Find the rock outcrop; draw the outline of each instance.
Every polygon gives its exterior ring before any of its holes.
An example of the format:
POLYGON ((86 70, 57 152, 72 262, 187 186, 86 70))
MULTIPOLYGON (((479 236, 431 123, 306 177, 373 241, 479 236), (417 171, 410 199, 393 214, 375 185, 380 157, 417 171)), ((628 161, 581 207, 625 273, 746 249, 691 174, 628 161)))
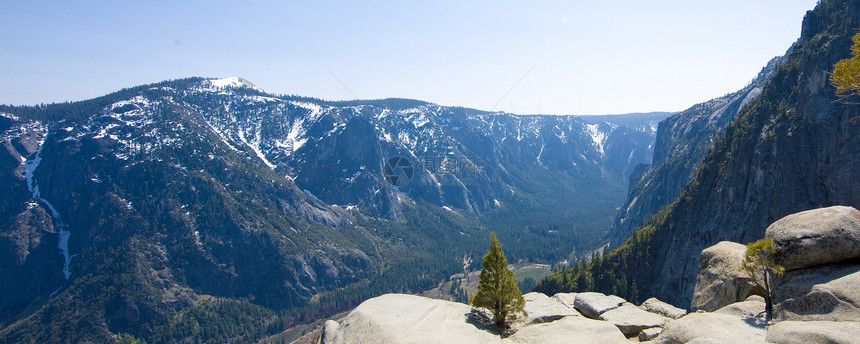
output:
MULTIPOLYGON (((363 302, 340 322, 329 320, 322 326, 321 344, 360 343, 568 343, 575 337, 577 343, 629 343, 628 338, 639 338, 644 341, 656 338, 670 318, 644 310, 616 296, 596 293, 562 293, 549 297, 540 293, 529 293, 525 295, 527 316, 512 323, 512 331, 502 334, 492 325, 486 310, 473 308, 464 304, 404 294, 386 294, 363 302), (577 304, 595 317, 582 316, 572 307, 577 304)), ((648 301, 649 305, 665 304, 655 299, 648 301)))
POLYGON ((575 293, 556 293, 556 294, 552 296, 552 298, 561 303, 571 308, 575 308, 575 299, 577 294, 575 293))
POLYGON ((339 323, 327 320, 322 329, 322 344, 371 342, 376 343, 626 343, 630 341, 653 342, 659 344, 720 343, 725 344, 748 343, 857 343, 860 331, 860 262, 850 248, 860 229, 860 212, 849 207, 819 209, 788 216, 774 223, 767 233, 775 238, 775 253, 794 268, 781 277, 771 279, 776 323, 766 322, 765 301, 740 268, 746 249, 745 245, 725 241, 703 250, 693 305, 698 311, 690 314, 653 297, 638 307, 617 296, 593 292, 559 293, 551 297, 535 292, 524 295, 526 316, 514 322, 511 331, 501 334, 492 325, 486 310, 472 308, 468 305, 410 295, 390 294, 365 301, 339 323))
POLYGON ((746 273, 739 271, 746 249, 745 245, 727 241, 723 241, 702 251, 699 263, 699 272, 691 304, 692 310, 714 311, 722 307, 745 299, 757 289, 755 284, 751 283, 746 273))
POLYGON ((363 302, 341 321, 339 326, 326 322, 326 328, 335 328, 334 334, 325 331, 324 344, 339 343, 451 343, 500 343, 500 337, 494 333, 479 328, 480 324, 472 324, 466 316, 472 308, 465 304, 432 299, 412 295, 394 294, 387 294, 363 302))
POLYGON ((569 316, 581 316, 576 310, 544 294, 535 292, 524 294, 523 296, 526 302, 524 309, 526 317, 521 321, 526 324, 531 324, 551 322, 569 316))
POLYGON ((363 302, 339 323, 330 320, 325 323, 322 340, 322 344, 345 343, 489 343, 568 343, 572 337, 579 343, 629 343, 623 333, 613 324, 580 316, 575 311, 543 294, 529 293, 525 306, 541 314, 538 318, 548 320, 544 322, 527 321, 514 324, 516 331, 504 340, 493 328, 468 316, 472 308, 465 304, 401 294, 387 294, 363 302), (557 310, 562 314, 552 314, 551 310, 557 310))
POLYGON ((814 266, 836 263, 860 257, 860 211, 852 207, 842 206, 834 206, 805 211, 786 216, 775 222, 767 228, 765 236, 774 239, 774 258, 777 264, 782 265, 787 271, 814 266))
MULTIPOLYGON (((529 326, 521 329, 509 337, 499 342, 523 344, 531 343, 562 344, 570 343, 574 337, 576 343, 613 344, 629 344, 624 335, 613 325, 602 321, 590 319, 583 317, 566 317, 557 321, 529 326)), ((458 340, 450 342, 438 342, 441 343, 469 343, 458 340)))
MULTIPOLYGON (((767 327, 767 342, 782 343, 856 343, 860 335, 857 325, 860 321, 860 255, 860 212, 851 207, 836 206, 806 211, 786 216, 769 226, 765 235, 774 239, 774 255, 777 264, 783 264, 787 271, 784 275, 772 278, 771 283, 775 323, 767 327)), ((691 314, 667 325, 657 340, 664 343, 686 342, 697 336, 724 342, 734 342, 739 338, 718 336, 697 327, 697 323, 713 322, 714 326, 736 326, 724 332, 743 333, 753 342, 764 342, 760 335, 765 328, 764 316, 765 304, 763 297, 754 294, 742 302, 735 302, 724 306, 707 315, 691 314), (728 321, 727 315, 757 329, 750 332, 735 321, 728 321)), ((727 303, 744 294, 738 286, 748 282, 744 273, 737 272, 745 250, 745 245, 728 242, 723 242, 702 251, 700 270, 693 298, 693 307, 708 308, 727 303)))
POLYGON ((860 321, 860 274, 860 211, 852 207, 834 206, 806 211, 786 216, 769 226, 765 236, 774 239, 774 257, 777 264, 783 265, 788 272, 774 281, 774 290, 775 316, 777 320, 860 321))
POLYGON ((823 320, 846 321, 860 321, 860 268, 860 264, 838 264, 790 271, 776 281, 774 288, 775 316, 776 320, 823 320))
POLYGON ((640 306, 641 309, 654 313, 659 314, 672 319, 677 319, 687 314, 686 310, 673 306, 656 298, 652 297, 643 302, 640 306))
POLYGON ((605 312, 616 308, 622 305, 626 301, 618 296, 604 294, 595 292, 578 293, 576 296, 574 305, 576 309, 584 315, 591 318, 597 318, 605 312))
POLYGON ((656 339, 656 343, 665 344, 680 344, 689 343, 695 340, 709 340, 714 343, 732 344, 751 343, 764 343, 767 332, 763 325, 752 325, 740 317, 726 314, 710 313, 692 313, 668 323, 662 332, 656 339))
MULTIPOLYGON (((490 323, 486 310, 473 308, 464 304, 404 294, 388 294, 365 301, 339 323, 332 320, 326 321, 322 328, 321 344, 364 343, 517 343, 628 343, 632 341, 651 342, 662 344, 699 343, 733 344, 738 343, 852 343, 855 338, 860 338, 860 322, 844 321, 791 321, 779 322, 768 327, 765 319, 763 298, 754 294, 745 300, 727 305, 713 312, 698 311, 673 319, 623 301, 619 306, 603 311, 596 320, 580 314, 559 300, 568 300, 580 304, 599 309, 615 303, 617 296, 592 293, 564 294, 551 297, 537 293, 524 294, 527 309, 532 313, 512 324, 512 331, 502 334, 490 323)), ((664 305, 662 301, 654 299, 642 304, 647 308, 664 305)))
POLYGON ((839 321, 783 321, 770 326, 765 340, 769 343, 794 344, 823 343, 846 344, 857 343, 860 338, 860 323, 839 321))
POLYGON ((598 318, 613 324, 619 328, 623 334, 629 337, 638 336, 642 330, 650 328, 663 327, 667 322, 669 318, 643 310, 633 304, 625 303, 619 307, 605 312, 598 318))

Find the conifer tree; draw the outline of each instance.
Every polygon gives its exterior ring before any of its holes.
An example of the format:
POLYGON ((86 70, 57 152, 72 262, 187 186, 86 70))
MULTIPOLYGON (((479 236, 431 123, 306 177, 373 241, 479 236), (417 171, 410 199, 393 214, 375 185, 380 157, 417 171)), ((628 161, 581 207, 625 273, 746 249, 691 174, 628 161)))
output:
POLYGON ((772 318, 773 305, 772 304, 771 285, 772 275, 780 275, 784 273, 784 267, 775 264, 773 257, 774 250, 773 245, 773 240, 770 238, 765 238, 752 243, 747 244, 747 249, 740 270, 748 273, 752 282, 757 284, 763 288, 765 292, 764 296, 766 303, 766 320, 770 321, 772 318))
POLYGON ((833 83, 837 86, 837 93, 842 93, 847 91, 851 91, 860 93, 860 32, 853 37, 853 44, 851 48, 852 54, 851 58, 844 59, 836 63, 830 78, 833 83))
POLYGON ((522 312, 526 302, 517 286, 517 282, 512 271, 508 268, 505 256, 502 250, 502 246, 496 238, 495 233, 491 233, 490 248, 483 258, 483 268, 479 276, 478 290, 471 300, 471 306, 486 308, 493 313, 495 323, 500 329, 504 330, 508 328, 508 320, 515 317, 517 313, 522 312))

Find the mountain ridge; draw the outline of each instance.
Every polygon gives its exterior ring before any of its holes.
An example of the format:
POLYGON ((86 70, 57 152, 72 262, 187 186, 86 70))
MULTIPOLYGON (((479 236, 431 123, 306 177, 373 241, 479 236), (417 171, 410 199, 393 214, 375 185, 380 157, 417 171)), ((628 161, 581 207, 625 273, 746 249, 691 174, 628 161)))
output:
POLYGON ((142 338, 187 338, 180 315, 191 311, 197 321, 215 323, 237 321, 241 318, 205 318, 212 309, 227 307, 268 320, 240 332, 221 333, 231 338, 250 336, 318 314, 329 314, 386 291, 424 291, 462 268, 462 256, 478 257, 490 228, 511 245, 511 258, 556 262, 596 245, 623 197, 627 171, 651 156, 654 123, 584 122, 575 116, 521 116, 447 107, 403 99, 349 102, 339 106, 270 95, 236 78, 220 79, 190 78, 133 87, 87 101, 32 107, 0 106, 3 149, 0 153, 0 179, 6 193, 0 205, 0 247, 5 257, 0 269, 8 278, 2 286, 0 337, 10 341, 47 340, 53 337, 103 341, 118 332, 142 338), (386 164, 394 157, 408 158, 415 172, 408 184, 394 186, 385 171, 386 164))

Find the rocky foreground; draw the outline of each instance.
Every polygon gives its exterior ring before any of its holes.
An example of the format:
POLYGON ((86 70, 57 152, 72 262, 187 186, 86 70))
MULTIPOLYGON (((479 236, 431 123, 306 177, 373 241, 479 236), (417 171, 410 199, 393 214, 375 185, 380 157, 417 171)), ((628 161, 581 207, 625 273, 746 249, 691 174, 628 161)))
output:
POLYGON ((324 324, 321 344, 360 343, 622 343, 651 341, 661 343, 860 343, 860 210, 839 206, 812 210, 790 215, 772 224, 765 234, 774 240, 776 262, 786 268, 786 273, 774 280, 775 320, 769 325, 765 320, 765 303, 760 290, 739 269, 746 247, 738 243, 721 242, 702 251, 695 294, 691 305, 692 313, 652 298, 637 306, 617 296, 598 293, 560 293, 551 297, 538 293, 526 293, 525 315, 514 323, 512 333, 500 334, 484 321, 486 314, 465 304, 401 294, 387 294, 365 301, 340 322, 329 320, 324 324))

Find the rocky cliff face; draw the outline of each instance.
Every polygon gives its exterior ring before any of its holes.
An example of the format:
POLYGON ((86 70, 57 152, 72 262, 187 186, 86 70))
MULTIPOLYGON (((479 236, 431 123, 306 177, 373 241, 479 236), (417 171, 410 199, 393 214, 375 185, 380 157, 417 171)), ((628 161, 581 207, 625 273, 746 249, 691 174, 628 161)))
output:
POLYGON ((631 177, 628 198, 618 214, 609 233, 610 246, 615 247, 621 244, 640 226, 663 207, 673 202, 684 187, 695 177, 695 167, 704 160, 716 137, 721 136, 730 122, 739 114, 744 107, 759 96, 763 87, 771 77, 776 67, 785 58, 779 57, 769 62, 748 86, 736 92, 696 105, 661 122, 657 131, 653 160, 650 165, 644 165, 631 177))
MULTIPOLYGON (((645 176, 633 185, 627 206, 622 211, 613 233, 616 244, 639 220, 626 224, 629 219, 650 218, 639 230, 601 258, 552 275, 539 283, 536 290, 547 292, 594 289, 634 299, 638 296, 656 296, 681 307, 690 305, 702 250, 724 240, 745 243, 760 239, 769 224, 787 214, 819 207, 835 205, 857 206, 860 202, 860 185, 854 181, 860 173, 860 102, 857 95, 836 95, 834 86, 829 83, 828 75, 837 61, 849 57, 855 28, 860 26, 860 0, 822 1, 805 17, 801 36, 784 57, 765 69, 760 90, 741 97, 725 99, 733 110, 712 112, 692 109, 661 124, 660 133, 670 133, 670 126, 682 132, 668 140, 662 135, 655 150, 654 167, 636 170, 645 176), (734 116, 719 136, 711 133, 721 125, 702 125, 710 121, 728 120, 734 116), (713 144, 684 144, 686 137, 713 138, 713 144), (685 183, 688 173, 695 175, 675 198, 676 189, 685 183), (694 157, 703 154, 703 160, 696 165, 694 157)), ((716 101, 704 104, 701 108, 720 103, 716 101)))
POLYGON ((688 305, 692 295, 700 250, 723 239, 745 243, 763 237, 765 228, 775 220, 790 213, 830 205, 860 205, 860 185, 854 181, 860 173, 860 108, 855 101, 845 101, 836 96, 827 76, 835 62, 848 56, 854 29, 860 25, 860 1, 821 1, 815 10, 806 15, 801 36, 764 86, 759 96, 749 104, 727 129, 723 137, 717 140, 691 183, 653 234, 649 244, 654 248, 653 275, 648 292, 663 297, 677 305, 688 305))

